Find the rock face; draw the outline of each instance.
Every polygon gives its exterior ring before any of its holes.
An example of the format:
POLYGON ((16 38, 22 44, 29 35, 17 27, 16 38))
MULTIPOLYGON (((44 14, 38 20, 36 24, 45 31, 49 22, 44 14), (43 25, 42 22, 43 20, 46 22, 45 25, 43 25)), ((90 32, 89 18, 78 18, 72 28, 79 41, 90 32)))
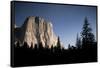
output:
POLYGON ((57 38, 53 31, 53 27, 51 23, 52 22, 48 22, 42 18, 38 17, 31 16, 27 18, 26 19, 23 25, 19 28, 17 28, 19 27, 15 28, 15 39, 19 41, 20 41, 21 45, 22 44, 25 42, 27 42, 27 43, 29 46, 30 48, 32 44, 33 46, 33 48, 36 43, 37 45, 41 42, 43 46, 44 47, 48 46, 49 47, 53 46, 51 45, 56 46, 57 42, 57 38))

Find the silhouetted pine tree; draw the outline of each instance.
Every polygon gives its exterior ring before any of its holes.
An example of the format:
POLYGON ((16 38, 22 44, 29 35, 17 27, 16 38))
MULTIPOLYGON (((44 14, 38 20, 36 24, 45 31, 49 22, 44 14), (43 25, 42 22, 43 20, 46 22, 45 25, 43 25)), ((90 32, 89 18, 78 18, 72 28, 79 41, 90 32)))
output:
POLYGON ((35 44, 34 47, 35 50, 39 49, 38 48, 37 44, 35 44))
POLYGON ((72 48, 71 47, 69 43, 68 45, 68 49, 72 48))
POLYGON ((24 42, 23 47, 24 48, 28 48, 28 46, 27 42, 24 42))
POLYGON ((79 49, 83 47, 82 46, 81 38, 79 38, 78 41, 78 47, 79 49))
POLYGON ((44 49, 43 48, 42 42, 39 42, 39 46, 38 49, 40 50, 44 49))
POLYGON ((61 49, 61 45, 59 36, 58 35, 57 47, 59 49, 61 49))
POLYGON ((90 46, 88 45, 91 45, 94 41, 94 33, 93 35, 92 30, 89 23, 88 22, 87 18, 85 18, 84 23, 81 34, 82 38, 82 47, 86 47, 85 48, 90 46))
POLYGON ((79 49, 81 48, 81 40, 78 35, 77 33, 76 42, 76 48, 79 49))
POLYGON ((31 47, 29 48, 33 49, 33 43, 31 43, 31 47))
POLYGON ((16 42, 15 47, 20 48, 20 42, 18 40, 17 43, 16 42))
POLYGON ((51 47, 51 51, 53 51, 53 44, 51 47))

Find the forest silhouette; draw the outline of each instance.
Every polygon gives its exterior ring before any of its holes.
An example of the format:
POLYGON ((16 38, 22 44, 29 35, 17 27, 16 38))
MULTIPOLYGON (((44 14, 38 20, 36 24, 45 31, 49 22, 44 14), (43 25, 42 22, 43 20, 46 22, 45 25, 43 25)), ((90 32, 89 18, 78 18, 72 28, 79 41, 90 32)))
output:
POLYGON ((76 38, 76 42, 75 46, 71 46, 69 43, 68 48, 68 49, 63 48, 65 47, 61 47, 60 38, 59 36, 58 39, 57 44, 54 48, 52 45, 50 49, 47 44, 46 47, 43 47, 42 43, 40 41, 39 44, 35 44, 33 48, 33 45, 31 45, 31 47, 27 47, 29 46, 26 41, 25 43, 24 41, 24 43, 21 47, 20 44, 21 44, 18 40, 17 43, 12 46, 12 50, 14 51, 14 56, 13 56, 14 61, 11 62, 13 63, 12 66, 32 66, 43 65, 62 64, 77 63, 92 62, 96 62, 97 60, 97 43, 95 39, 94 34, 92 32, 92 28, 91 28, 87 18, 85 18, 82 30, 80 33, 80 37, 81 36, 80 38, 77 33, 76 38))

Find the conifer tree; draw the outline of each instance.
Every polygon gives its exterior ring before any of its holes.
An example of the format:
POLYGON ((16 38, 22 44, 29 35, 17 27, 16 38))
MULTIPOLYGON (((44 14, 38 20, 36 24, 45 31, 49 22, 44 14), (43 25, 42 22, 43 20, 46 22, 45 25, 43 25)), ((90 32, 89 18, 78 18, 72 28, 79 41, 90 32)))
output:
POLYGON ((88 47, 86 46, 91 45, 91 43, 95 42, 94 41, 94 34, 92 32, 92 28, 91 28, 89 23, 88 22, 87 18, 85 18, 84 23, 81 34, 82 38, 82 46, 84 47, 88 47))
POLYGON ((77 33, 76 42, 76 48, 79 49, 81 48, 81 40, 78 35, 77 33))
POLYGON ((61 45, 59 36, 58 35, 57 47, 59 49, 61 49, 61 45))

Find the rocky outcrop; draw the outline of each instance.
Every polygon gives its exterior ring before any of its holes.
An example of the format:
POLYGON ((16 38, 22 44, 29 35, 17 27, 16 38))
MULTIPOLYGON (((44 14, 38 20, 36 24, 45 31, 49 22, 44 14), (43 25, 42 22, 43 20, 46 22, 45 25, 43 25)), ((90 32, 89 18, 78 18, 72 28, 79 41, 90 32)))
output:
POLYGON ((30 17, 27 17, 23 25, 19 28, 15 28, 15 37, 19 42, 20 40, 21 45, 22 44, 25 42, 27 42, 27 43, 29 46, 30 48, 32 44, 34 48, 34 46, 36 43, 37 45, 41 42, 43 46, 44 47, 48 46, 49 47, 53 46, 51 45, 56 46, 57 42, 57 38, 53 31, 53 24, 52 26, 51 22, 47 22, 47 21, 40 17, 28 16, 30 17))

